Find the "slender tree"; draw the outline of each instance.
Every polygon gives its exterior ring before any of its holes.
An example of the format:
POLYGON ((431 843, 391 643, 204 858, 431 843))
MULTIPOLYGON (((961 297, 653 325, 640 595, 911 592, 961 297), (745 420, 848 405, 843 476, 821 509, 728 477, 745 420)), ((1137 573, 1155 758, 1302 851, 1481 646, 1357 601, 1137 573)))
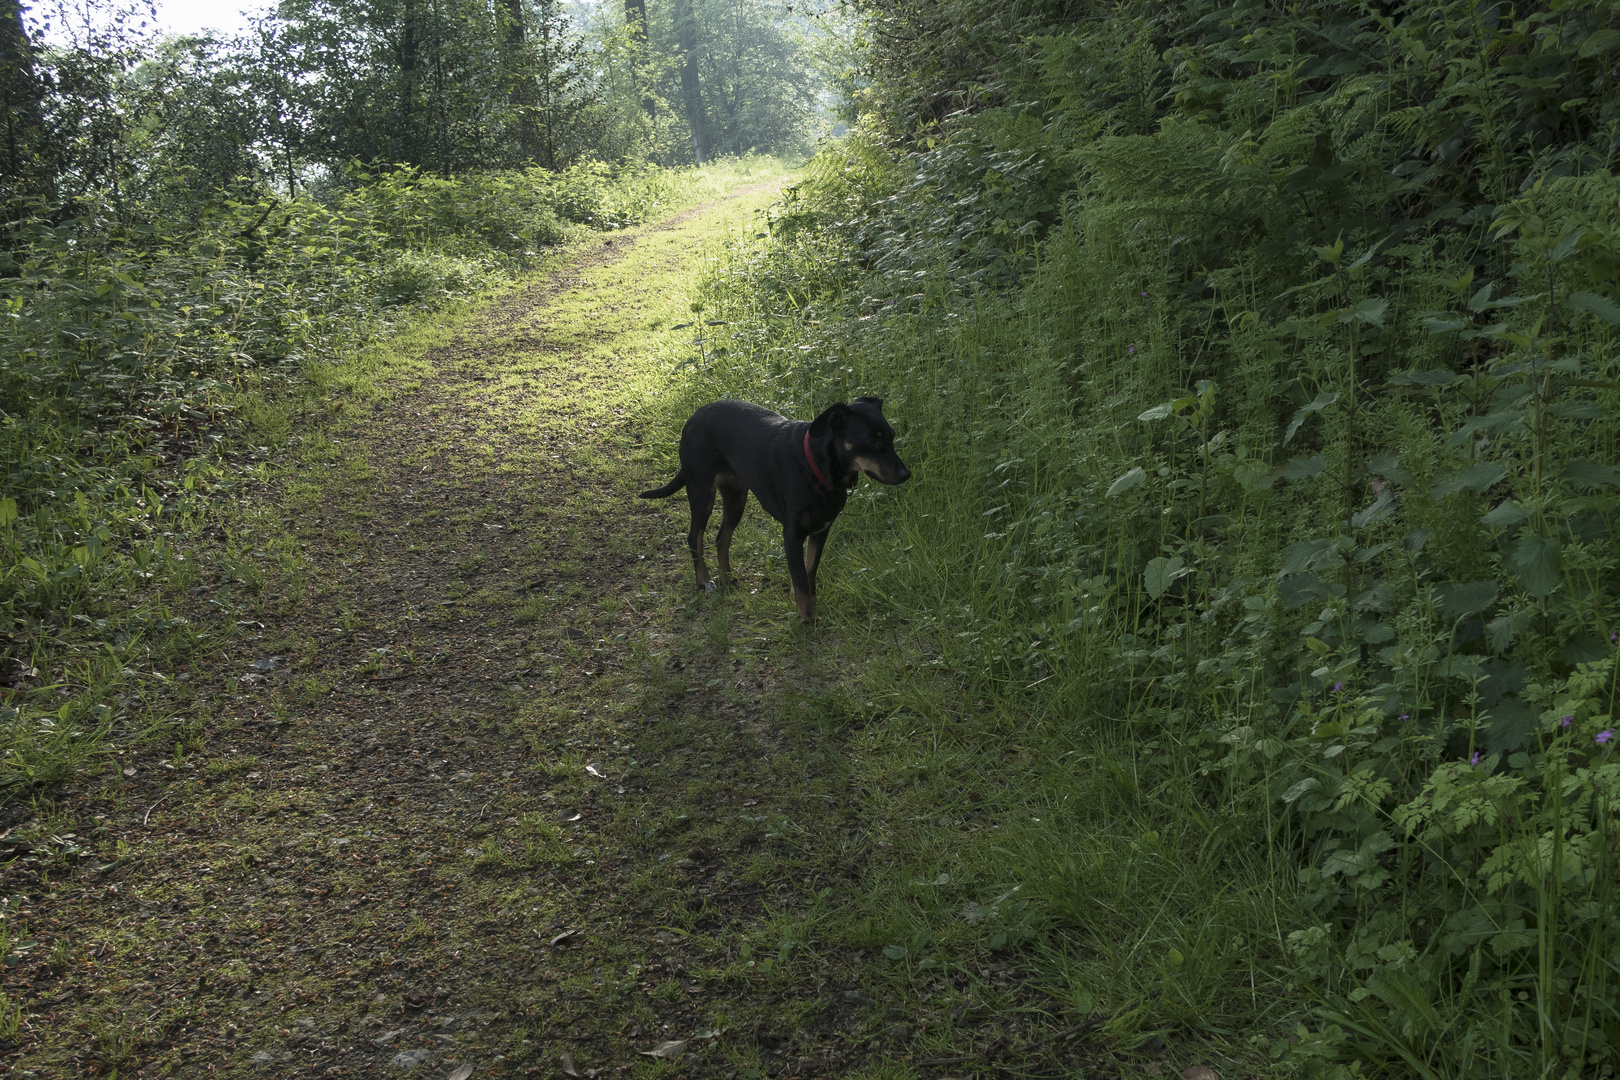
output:
POLYGON ((712 149, 700 80, 698 44, 698 21, 691 0, 674 0, 674 20, 677 41, 681 59, 680 81, 682 98, 690 130, 694 157, 697 163, 701 164, 711 159, 712 149))
POLYGON ((35 64, 35 47, 29 37, 20 0, 0 0, 0 107, 4 121, 4 145, 0 147, 4 162, 0 167, 0 193, 11 195, 28 193, 49 180, 49 171, 42 160, 45 149, 44 101, 47 88, 35 64))

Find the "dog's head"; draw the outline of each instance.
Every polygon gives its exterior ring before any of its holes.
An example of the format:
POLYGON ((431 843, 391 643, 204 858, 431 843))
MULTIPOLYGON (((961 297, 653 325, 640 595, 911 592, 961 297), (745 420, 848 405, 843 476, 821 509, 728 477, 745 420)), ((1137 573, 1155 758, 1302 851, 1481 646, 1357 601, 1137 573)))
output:
POLYGON ((881 398, 861 397, 847 404, 839 402, 828 407, 812 423, 809 434, 813 437, 831 436, 837 446, 840 458, 850 464, 851 468, 887 485, 899 484, 909 479, 911 473, 894 450, 895 431, 883 415, 881 398))

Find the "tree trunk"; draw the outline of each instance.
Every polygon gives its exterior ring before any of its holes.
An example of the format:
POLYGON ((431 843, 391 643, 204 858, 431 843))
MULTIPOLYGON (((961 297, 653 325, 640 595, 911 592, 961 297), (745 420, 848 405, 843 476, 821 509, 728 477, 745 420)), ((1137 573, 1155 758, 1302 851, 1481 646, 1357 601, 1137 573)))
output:
POLYGON ((697 61, 697 27, 690 0, 675 0, 674 17, 679 47, 682 55, 681 84, 683 99, 688 118, 696 163, 702 164, 710 159, 711 145, 700 89, 697 61))
MULTIPOLYGON (((646 0, 625 0, 625 19, 632 41, 636 47, 634 53, 638 65, 643 59, 648 40, 646 0)), ((656 99, 649 95, 643 98, 643 107, 650 118, 656 119, 656 99)))
POLYGON ((396 161, 407 161, 413 164, 424 164, 417 153, 418 143, 414 129, 418 90, 419 46, 417 35, 416 4, 411 0, 405 0, 403 7, 403 23, 398 55, 400 78, 397 129, 390 134, 396 161))
POLYGON ((3 144, 0 149, 4 164, 0 169, 0 190, 9 195, 21 194, 33 186, 30 181, 50 181, 39 155, 44 148, 43 85, 34 66, 34 50, 23 21, 21 0, 0 0, 0 113, 3 117, 3 144))
POLYGON ((520 156, 526 164, 537 157, 536 123, 534 113, 536 102, 533 74, 527 61, 527 31, 522 0, 497 0, 504 31, 504 49, 509 85, 508 98, 518 115, 518 139, 520 156))

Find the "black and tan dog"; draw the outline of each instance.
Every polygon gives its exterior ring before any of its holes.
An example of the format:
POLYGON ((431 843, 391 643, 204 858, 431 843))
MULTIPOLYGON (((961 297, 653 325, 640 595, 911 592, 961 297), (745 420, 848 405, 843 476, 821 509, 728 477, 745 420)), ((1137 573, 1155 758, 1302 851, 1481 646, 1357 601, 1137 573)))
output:
POLYGON ((883 415, 881 398, 861 397, 850 403, 834 403, 811 422, 793 421, 760 406, 738 400, 720 400, 697 409, 684 426, 679 445, 680 470, 665 486, 640 493, 642 498, 665 498, 686 487, 692 512, 688 539, 699 585, 706 590, 715 587, 704 558, 704 533, 718 488, 724 503, 716 543, 720 583, 731 584, 728 547, 751 491, 768 513, 783 524, 785 553, 799 616, 807 622, 815 617, 816 572, 830 527, 846 504, 847 494, 862 472, 887 485, 903 483, 911 473, 893 450, 894 431, 883 415))

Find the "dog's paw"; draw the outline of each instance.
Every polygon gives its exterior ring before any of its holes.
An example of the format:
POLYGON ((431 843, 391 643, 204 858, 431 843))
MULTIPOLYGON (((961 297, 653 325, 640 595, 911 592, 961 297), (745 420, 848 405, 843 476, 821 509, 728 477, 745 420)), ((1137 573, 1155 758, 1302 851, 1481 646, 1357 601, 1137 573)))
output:
POLYGON ((719 586, 717 582, 712 579, 703 583, 702 588, 705 593, 712 593, 718 591, 719 586))

